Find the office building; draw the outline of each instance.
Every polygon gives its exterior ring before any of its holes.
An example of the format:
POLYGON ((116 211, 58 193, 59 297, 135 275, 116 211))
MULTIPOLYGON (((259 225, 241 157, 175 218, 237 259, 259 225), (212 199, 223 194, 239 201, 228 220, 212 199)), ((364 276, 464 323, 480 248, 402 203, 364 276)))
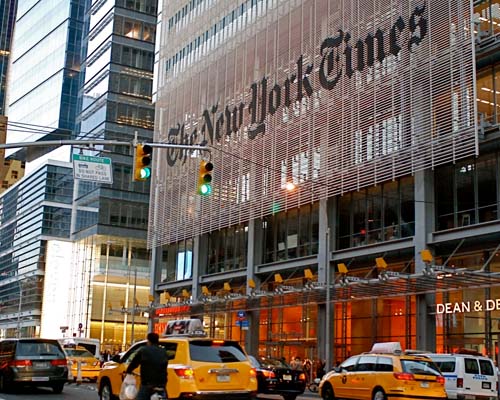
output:
POLYGON ((6 90, 8 71, 11 49, 12 37, 16 13, 17 0, 3 1, 0 8, 1 23, 0 38, 0 72, 1 76, 0 97, 0 115, 5 115, 5 104, 6 90))
POLYGON ((70 263, 61 263, 61 256, 66 260, 71 259, 70 226, 72 205, 73 181, 71 163, 56 161, 49 161, 3 193, 0 199, 0 235, 1 239, 0 264, 0 337, 26 337, 39 336, 44 319, 54 316, 55 310, 52 306, 58 302, 47 303, 43 293, 49 293, 49 298, 53 298, 60 290, 54 280, 48 278, 50 268, 62 268, 69 271, 70 263), (50 288, 43 288, 46 283, 50 283, 50 288))
MULTIPOLYGON (((7 151, 7 156, 2 173, 2 188, 6 189, 1 198, 2 205, 1 218, 2 261, 0 266, 1 284, 2 317, 0 321, 1 336, 40 336, 44 318, 44 291, 46 266, 55 256, 55 243, 62 243, 59 247, 67 248, 70 236, 73 184, 73 179, 68 150, 65 157, 57 158, 62 153, 47 155, 53 148, 42 147, 16 149, 7 151), (23 177, 27 162, 34 161, 30 165, 30 174, 16 184, 12 184, 23 177)), ((30 1, 18 4, 10 58, 6 115, 8 119, 7 142, 31 142, 54 139, 70 139, 74 129, 83 20, 83 6, 78 1, 34 2, 30 1)))
POLYGON ((398 2, 344 1, 179 1, 165 3, 162 14, 155 141, 209 145, 210 152, 171 149, 159 159, 152 182, 149 243, 154 248, 155 329, 161 332, 167 320, 200 315, 212 335, 243 341, 251 353, 327 360, 328 365, 370 348, 375 341, 400 341, 404 348, 450 351, 465 347, 494 356, 498 348, 500 246, 497 84, 499 1, 493 0, 456 2, 447 0, 398 2), (198 169, 202 159, 214 163, 211 195, 197 194, 198 169))
POLYGON ((149 252, 146 244, 150 181, 133 181, 132 141, 137 137, 138 142, 152 141, 154 122, 154 107, 152 103, 152 90, 156 27, 157 1, 149 0, 132 2, 121 0, 88 2, 85 12, 85 25, 88 29, 83 53, 82 80, 79 94, 78 139, 116 140, 124 144, 99 146, 93 150, 82 150, 82 154, 111 158, 113 182, 105 184, 79 180, 75 184, 75 211, 71 238, 75 241, 76 273, 82 277, 73 291, 74 295, 70 309, 70 333, 101 339, 106 349, 114 351, 127 347, 135 337, 143 338, 146 333, 146 320, 134 305, 148 305, 149 283, 149 252), (81 333, 76 327, 83 325, 81 333))

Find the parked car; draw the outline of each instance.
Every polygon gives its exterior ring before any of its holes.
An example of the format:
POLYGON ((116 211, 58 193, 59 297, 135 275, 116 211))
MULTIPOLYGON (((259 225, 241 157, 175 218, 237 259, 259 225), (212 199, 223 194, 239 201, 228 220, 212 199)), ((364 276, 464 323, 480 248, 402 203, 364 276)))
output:
POLYGON ((333 370, 327 373, 320 382, 319 391, 321 397, 325 400, 343 399, 368 400, 390 400, 425 399, 429 400, 448 399, 444 388, 445 380, 438 367, 429 357, 422 355, 407 354, 401 350, 400 342, 375 343, 371 352, 358 355, 349 358, 333 370))
MULTIPOLYGON (((204 334, 181 330, 169 336, 160 337, 159 345, 165 348, 169 357, 167 390, 169 399, 204 399, 217 400, 222 399, 239 400, 249 400, 254 397, 257 392, 257 381, 255 368, 251 364, 245 352, 237 341, 206 338, 204 334)), ((97 386, 99 395, 101 400, 110 400, 118 397, 125 371, 139 348, 146 345, 146 340, 136 343, 119 358, 115 358, 105 364, 99 375, 97 386)), ((193 324, 185 323, 186 329, 193 324)))
POLYGON ((0 391, 5 392, 15 387, 24 386, 30 386, 51 387, 55 393, 61 393, 65 384, 68 379, 68 369, 66 356, 58 340, 36 338, 22 339, 5 339, 0 342, 0 391))
POLYGON ((283 396, 284 400, 295 400, 297 396, 304 393, 306 385, 306 376, 304 372, 300 370, 295 370, 288 364, 279 359, 264 357, 259 357, 249 356, 250 361, 255 368, 257 373, 258 389, 258 393, 267 394, 279 395, 283 396))
POLYGON ((497 386, 498 380, 496 369, 491 359, 479 353, 466 350, 461 352, 452 354, 436 354, 426 353, 425 355, 433 360, 440 369, 445 378, 445 389, 449 399, 471 399, 494 400, 498 398, 497 386))
POLYGON ((67 356, 68 363, 73 380, 75 381, 79 378, 78 369, 79 362, 80 364, 80 375, 81 379, 87 379, 93 381, 97 381, 98 376, 101 369, 100 364, 100 360, 98 359, 85 348, 80 346, 65 346, 64 350, 67 356))

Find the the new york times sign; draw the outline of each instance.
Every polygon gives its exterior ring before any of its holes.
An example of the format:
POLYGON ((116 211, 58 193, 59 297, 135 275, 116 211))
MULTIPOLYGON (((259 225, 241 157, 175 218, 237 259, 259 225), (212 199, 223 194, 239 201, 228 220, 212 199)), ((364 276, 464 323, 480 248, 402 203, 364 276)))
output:
MULTIPOLYGON (((266 133, 266 118, 274 114, 283 107, 289 108, 296 102, 301 102, 304 97, 311 97, 315 90, 322 89, 330 91, 343 79, 352 79, 356 72, 360 73, 391 56, 397 57, 401 52, 415 52, 428 33, 428 20, 426 16, 427 2, 415 6, 408 18, 398 17, 389 29, 377 28, 374 34, 370 33, 363 37, 355 37, 351 32, 339 30, 332 36, 324 38, 319 48, 320 56, 319 68, 312 63, 305 63, 303 54, 296 60, 295 73, 290 74, 281 82, 273 82, 266 76, 251 85, 250 90, 251 95, 248 103, 240 102, 234 105, 223 105, 215 104, 202 112, 202 122, 200 128, 194 128, 187 134, 184 124, 180 122, 168 129, 168 142, 175 144, 198 144, 202 145, 220 143, 224 136, 230 136, 242 130, 245 113, 250 118, 245 130, 250 140, 266 133), (317 81, 321 87, 314 87, 311 77, 316 70, 317 81)), ((170 166, 186 160, 188 153, 182 150, 168 149, 167 161, 170 166)))

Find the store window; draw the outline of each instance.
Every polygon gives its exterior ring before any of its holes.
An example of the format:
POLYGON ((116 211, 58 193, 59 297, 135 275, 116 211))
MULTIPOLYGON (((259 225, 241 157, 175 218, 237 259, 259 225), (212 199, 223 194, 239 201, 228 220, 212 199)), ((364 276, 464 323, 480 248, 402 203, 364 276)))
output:
POLYGON ((455 165, 442 167, 435 171, 435 187, 437 222, 437 231, 490 221, 498 219, 497 190, 498 154, 489 154, 476 160, 472 159, 460 162, 455 165))
POLYGON ((278 213, 264 218, 262 223, 264 240, 262 241, 264 253, 263 262, 267 263, 297 258, 317 254, 318 250, 319 232, 319 203, 302 206, 300 208, 278 213))
POLYGON ((414 198, 413 177, 408 177, 341 196, 338 201, 338 217, 337 245, 339 249, 361 246, 414 235, 415 216, 414 211, 414 198))

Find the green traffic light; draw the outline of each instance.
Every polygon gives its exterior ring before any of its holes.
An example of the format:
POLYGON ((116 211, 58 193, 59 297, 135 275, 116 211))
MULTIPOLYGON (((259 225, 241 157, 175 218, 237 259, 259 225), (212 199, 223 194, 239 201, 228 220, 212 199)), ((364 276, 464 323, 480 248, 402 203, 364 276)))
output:
POLYGON ((199 188, 199 194, 202 195, 207 196, 205 195, 210 195, 212 191, 212 189, 211 185, 207 184, 201 184, 199 188))
POLYGON ((140 169, 140 175, 141 179, 146 179, 150 178, 151 174, 151 170, 149 167, 145 167, 140 169))

